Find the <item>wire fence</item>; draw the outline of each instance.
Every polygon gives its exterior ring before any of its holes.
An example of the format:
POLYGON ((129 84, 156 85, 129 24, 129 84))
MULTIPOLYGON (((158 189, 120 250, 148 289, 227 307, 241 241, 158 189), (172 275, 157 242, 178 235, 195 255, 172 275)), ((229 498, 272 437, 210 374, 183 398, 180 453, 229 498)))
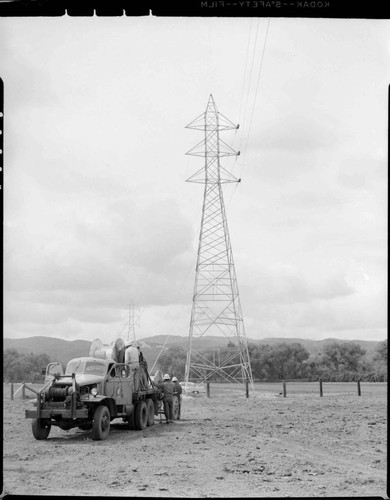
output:
POLYGON ((35 399, 37 393, 41 390, 44 385, 44 382, 34 382, 28 383, 18 383, 12 382, 3 384, 3 392, 5 397, 8 392, 10 400, 19 399, 35 399))
MULTIPOLYGON (((253 391, 249 390, 249 398, 254 395, 257 396, 294 397, 322 397, 342 395, 357 395, 355 396, 370 395, 375 393, 387 395, 387 382, 365 382, 361 381, 351 382, 325 382, 320 379, 316 382, 296 381, 255 382, 253 391)), ((211 383, 206 383, 204 393, 205 397, 226 397, 230 394, 232 396, 246 396, 246 385, 241 386, 237 384, 211 383)))
MULTIPOLYGON (((245 396, 250 398, 254 395, 263 395, 284 397, 311 396, 320 397, 346 394, 359 396, 377 393, 387 395, 387 382, 365 382, 361 381, 353 382, 325 382, 320 379, 318 382, 295 381, 254 382, 254 391, 244 384, 210 382, 204 384, 204 390, 193 396, 211 398, 221 396, 225 397, 229 395, 234 396, 245 396)), ((37 393, 43 388, 44 382, 35 382, 23 383, 10 382, 3 384, 3 391, 4 397, 12 400, 17 399, 35 399, 37 393)))

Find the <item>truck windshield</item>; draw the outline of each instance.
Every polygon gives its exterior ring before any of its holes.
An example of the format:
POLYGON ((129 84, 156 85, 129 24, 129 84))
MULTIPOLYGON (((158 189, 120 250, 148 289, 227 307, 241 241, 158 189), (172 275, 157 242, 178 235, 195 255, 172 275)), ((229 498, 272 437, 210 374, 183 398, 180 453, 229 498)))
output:
POLYGON ((106 366, 104 363, 100 363, 96 361, 86 361, 76 360, 70 362, 67 366, 66 375, 71 375, 72 373, 83 374, 105 375, 106 371, 106 366))

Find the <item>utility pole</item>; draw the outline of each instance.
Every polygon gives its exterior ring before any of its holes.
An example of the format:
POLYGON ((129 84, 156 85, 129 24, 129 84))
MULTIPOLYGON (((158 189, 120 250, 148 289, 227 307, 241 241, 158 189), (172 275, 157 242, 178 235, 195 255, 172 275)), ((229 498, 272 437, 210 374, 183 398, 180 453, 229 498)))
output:
POLYGON ((138 322, 135 320, 139 318, 137 317, 136 319, 135 309, 134 305, 132 302, 129 306, 129 313, 128 330, 127 341, 136 341, 135 326, 139 326, 138 322))
POLYGON ((185 376, 185 382, 193 379, 204 382, 217 378, 244 384, 248 381, 253 389, 253 381, 236 276, 231 243, 228 228, 223 196, 222 184, 241 182, 220 165, 220 158, 239 154, 219 138, 220 131, 235 129, 239 127, 228 119, 218 111, 211 94, 205 112, 189 124, 186 128, 204 131, 204 139, 185 154, 205 157, 205 165, 186 181, 205 184, 196 268, 185 376), (198 349, 196 340, 207 335, 226 336, 226 349, 223 349, 218 358, 208 349, 198 349))

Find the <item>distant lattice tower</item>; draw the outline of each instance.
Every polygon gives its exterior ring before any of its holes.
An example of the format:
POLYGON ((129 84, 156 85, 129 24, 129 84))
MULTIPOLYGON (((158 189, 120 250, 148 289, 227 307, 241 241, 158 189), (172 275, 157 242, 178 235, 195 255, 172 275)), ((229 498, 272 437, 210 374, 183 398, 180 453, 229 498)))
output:
POLYGON ((126 342, 136 341, 135 327, 136 325, 138 326, 135 315, 135 308, 133 303, 132 302, 129 306, 129 315, 128 332, 126 340, 126 342))
POLYGON ((233 257, 223 197, 222 183, 241 182, 220 165, 220 157, 240 154, 222 141, 219 136, 220 131, 239 128, 218 111, 211 94, 205 112, 185 127, 204 131, 204 139, 185 154, 205 157, 205 165, 186 181, 205 184, 194 288, 186 366, 185 381, 194 380, 205 382, 217 378, 233 382, 243 383, 248 381, 253 389, 253 381, 233 257), (212 350, 198 347, 197 339, 209 335, 226 336, 226 348, 212 350))

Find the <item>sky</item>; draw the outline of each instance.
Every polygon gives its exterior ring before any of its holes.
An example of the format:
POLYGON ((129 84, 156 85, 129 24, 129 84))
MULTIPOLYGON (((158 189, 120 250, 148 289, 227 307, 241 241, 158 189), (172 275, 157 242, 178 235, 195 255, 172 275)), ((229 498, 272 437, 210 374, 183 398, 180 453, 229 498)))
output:
POLYGON ((116 336, 129 334, 129 311, 134 310, 134 331, 138 339, 161 334, 188 336, 204 186, 185 181, 205 164, 203 158, 184 155, 203 138, 202 132, 184 128, 204 111, 211 93, 220 112, 241 128, 221 133, 221 138, 241 155, 220 160, 223 167, 242 180, 240 184, 224 185, 224 197, 246 334, 249 339, 277 337, 311 339, 384 340, 387 335, 387 115, 390 74, 390 21, 384 20, 272 18, 148 18, 0 18, 0 75, 5 85, 4 136, 4 337, 13 339, 35 336, 111 341, 116 336))

